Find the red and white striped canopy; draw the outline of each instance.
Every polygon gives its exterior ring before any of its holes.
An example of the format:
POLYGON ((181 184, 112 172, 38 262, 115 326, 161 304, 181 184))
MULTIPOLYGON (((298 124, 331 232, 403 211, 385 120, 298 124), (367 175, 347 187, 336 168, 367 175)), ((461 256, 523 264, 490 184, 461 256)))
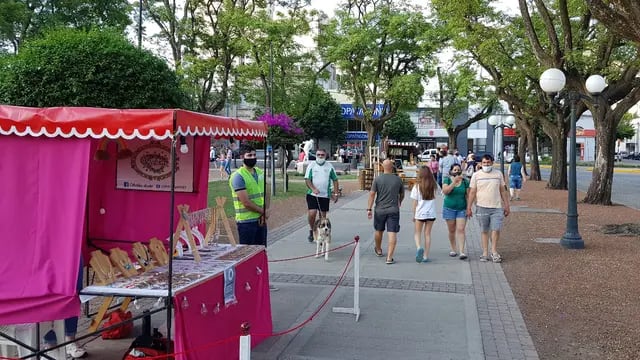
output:
POLYGON ((174 132, 186 136, 201 135, 222 138, 232 137, 241 140, 255 140, 267 138, 267 125, 263 122, 238 119, 175 109, 113 109, 78 107, 37 108, 0 105, 0 135, 62 137, 69 138, 74 137, 81 138, 90 137, 94 138, 155 139, 159 140, 171 137, 174 132))

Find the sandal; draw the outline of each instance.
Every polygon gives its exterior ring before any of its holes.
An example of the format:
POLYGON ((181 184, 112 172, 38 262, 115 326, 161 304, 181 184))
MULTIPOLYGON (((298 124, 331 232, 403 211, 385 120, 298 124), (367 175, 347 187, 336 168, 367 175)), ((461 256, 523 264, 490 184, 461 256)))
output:
POLYGON ((487 262, 489 260, 489 256, 487 256, 481 255, 479 261, 482 262, 487 262))
POLYGON ((394 264, 395 262, 395 261, 392 257, 391 259, 387 259, 386 262, 387 265, 394 264))
POLYGON ((501 263, 502 261, 502 259, 499 253, 493 253, 491 257, 494 264, 495 263, 501 263))
POLYGON ((374 251, 377 257, 382 257, 383 255, 382 249, 378 249, 374 248, 374 251))

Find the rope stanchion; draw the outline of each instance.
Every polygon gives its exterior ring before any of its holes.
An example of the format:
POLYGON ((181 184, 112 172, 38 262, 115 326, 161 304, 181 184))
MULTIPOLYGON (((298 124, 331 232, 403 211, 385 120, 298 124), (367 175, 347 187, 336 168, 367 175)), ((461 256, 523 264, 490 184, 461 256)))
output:
MULTIPOLYGON (((297 257, 282 259, 268 260, 270 261, 267 262, 272 263, 291 261, 298 260, 307 258, 316 257, 316 254, 312 254, 310 255, 306 255, 297 257)), ((319 253, 318 255, 323 255, 326 253, 328 253, 340 250, 356 243, 356 241, 353 241, 348 243, 330 250, 319 253)))
POLYGON ((335 313, 341 313, 354 314, 356 322, 359 321, 360 312, 359 303, 359 294, 360 286, 359 282, 360 274, 360 249, 359 236, 355 236, 355 241, 356 245, 354 249, 354 291, 353 298, 354 303, 352 308, 335 307, 331 310, 335 313))

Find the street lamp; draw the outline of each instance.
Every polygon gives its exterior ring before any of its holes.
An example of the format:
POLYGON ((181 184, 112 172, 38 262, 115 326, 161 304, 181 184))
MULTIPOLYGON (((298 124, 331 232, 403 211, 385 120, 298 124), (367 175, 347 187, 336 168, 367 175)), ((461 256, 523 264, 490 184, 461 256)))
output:
MULTIPOLYGON (((576 159, 576 103, 580 100, 593 100, 589 97, 585 96, 574 90, 564 91, 561 93, 566 83, 566 78, 564 74, 561 70, 554 68, 550 68, 543 72, 539 80, 540 86, 547 94, 554 96, 557 94, 556 99, 563 98, 567 99, 570 104, 570 137, 569 160, 568 205, 566 227, 565 233, 559 243, 564 247, 570 249, 584 249, 584 242, 579 233, 578 223, 577 202, 576 159)), ((593 95, 599 95, 607 86, 604 78, 599 75, 591 75, 586 81, 585 85, 588 92, 593 95)))
POLYGON ((505 163, 504 154, 504 128, 510 128, 514 126, 515 120, 512 114, 503 114, 499 115, 491 115, 488 120, 489 125, 494 126, 494 135, 495 133, 495 129, 500 129, 499 144, 500 170, 503 175, 505 174, 504 169, 504 161, 505 163))

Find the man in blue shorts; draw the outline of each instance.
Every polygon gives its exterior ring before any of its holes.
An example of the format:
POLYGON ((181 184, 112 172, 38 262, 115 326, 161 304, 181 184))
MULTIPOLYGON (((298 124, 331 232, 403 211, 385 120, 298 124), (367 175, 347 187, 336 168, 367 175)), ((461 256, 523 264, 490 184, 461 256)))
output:
POLYGON ((309 243, 314 241, 313 234, 313 229, 318 211, 322 212, 321 216, 326 217, 329 210, 330 196, 336 202, 338 198, 339 184, 337 175, 332 165, 326 161, 327 152, 323 149, 316 150, 316 158, 315 162, 310 162, 305 174, 305 182, 308 189, 306 197, 308 212, 309 234, 308 239, 309 243))

